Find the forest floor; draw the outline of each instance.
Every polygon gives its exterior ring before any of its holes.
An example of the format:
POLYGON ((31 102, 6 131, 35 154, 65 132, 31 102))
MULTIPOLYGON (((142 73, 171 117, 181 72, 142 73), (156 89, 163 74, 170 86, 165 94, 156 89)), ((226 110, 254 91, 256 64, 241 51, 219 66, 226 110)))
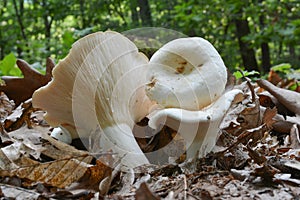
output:
MULTIPOLYGON (((221 124, 219 137, 216 146, 213 151, 203 158, 197 158, 186 161, 184 155, 170 164, 159 165, 155 164, 141 166, 136 169, 122 172, 116 167, 112 169, 105 164, 114 162, 112 154, 108 152, 100 154, 96 157, 87 152, 79 141, 75 141, 70 145, 60 142, 49 136, 52 129, 43 118, 44 111, 32 108, 30 99, 16 108, 3 92, 0 97, 0 116, 1 120, 0 133, 0 199, 79 199, 83 200, 94 199, 136 199, 140 200, 179 199, 278 199, 283 200, 300 199, 300 143, 299 128, 300 120, 299 93, 286 89, 294 80, 284 80, 274 73, 267 78, 274 85, 270 87, 265 79, 255 82, 248 79, 232 87, 240 88, 244 93, 244 99, 230 108, 221 124)), ((166 127, 155 137, 159 138, 146 144, 147 148, 153 150, 158 149, 174 139, 174 131, 166 127)), ((147 152, 144 141, 138 141, 142 149, 147 152)), ((184 148, 179 140, 173 148, 184 148)), ((167 155, 158 155, 163 157, 167 155)))

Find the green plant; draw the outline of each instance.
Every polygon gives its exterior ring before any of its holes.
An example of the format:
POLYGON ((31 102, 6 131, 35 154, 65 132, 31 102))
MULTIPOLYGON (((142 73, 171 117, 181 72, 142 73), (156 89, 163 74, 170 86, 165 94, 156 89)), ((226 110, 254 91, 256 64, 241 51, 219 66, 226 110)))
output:
POLYGON ((5 75, 10 76, 22 76, 22 74, 18 67, 16 65, 16 60, 17 60, 14 54, 12 53, 11 53, 7 55, 0 61, 0 74, 1 76, 5 75))
POLYGON ((236 79, 241 79, 239 78, 245 77, 257 75, 261 74, 258 72, 253 70, 249 72, 246 70, 239 70, 237 71, 236 71, 232 74, 234 75, 236 79))

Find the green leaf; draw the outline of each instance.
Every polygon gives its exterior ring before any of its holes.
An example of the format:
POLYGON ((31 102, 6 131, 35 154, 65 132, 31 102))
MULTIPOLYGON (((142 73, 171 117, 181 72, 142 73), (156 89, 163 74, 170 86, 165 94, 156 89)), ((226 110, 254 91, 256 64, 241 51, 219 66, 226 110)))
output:
POLYGON ((232 74, 234 75, 236 79, 239 79, 243 77, 244 75, 246 77, 251 76, 256 74, 260 74, 260 73, 254 70, 253 70, 249 72, 247 70, 243 71, 238 70, 240 71, 236 71, 232 74))
POLYGON ((287 63, 281 63, 283 64, 276 65, 271 68, 273 71, 277 72, 288 73, 291 69, 291 64, 287 63))
POLYGON ((4 75, 17 76, 21 76, 21 72, 18 67, 17 69, 16 63, 16 59, 17 60, 14 54, 12 53, 11 53, 4 57, 5 58, 1 61, 0 62, 0 68, 1 72, 0 75, 4 75))

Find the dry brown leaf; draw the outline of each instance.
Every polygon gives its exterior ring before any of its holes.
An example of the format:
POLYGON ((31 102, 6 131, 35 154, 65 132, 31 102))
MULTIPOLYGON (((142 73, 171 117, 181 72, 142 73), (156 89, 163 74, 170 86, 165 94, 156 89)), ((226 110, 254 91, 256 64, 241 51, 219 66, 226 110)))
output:
POLYGON ((4 184, 0 183, 0 187, 1 193, 0 195, 1 199, 14 199, 18 200, 19 199, 23 199, 38 200, 41 195, 41 194, 32 190, 27 189, 15 186, 4 184))
POLYGON ((253 174, 256 176, 258 176, 262 177, 267 184, 271 184, 276 173, 280 172, 279 170, 275 168, 268 164, 268 159, 263 155, 254 150, 248 145, 247 144, 247 149, 250 157, 254 162, 255 163, 259 165, 255 166, 255 170, 253 174))
POLYGON ((220 127, 228 133, 234 135, 232 136, 237 136, 249 129, 255 128, 261 125, 261 119, 260 106, 258 98, 255 93, 253 86, 250 82, 248 79, 247 81, 242 83, 238 88, 244 91, 244 96, 240 103, 229 109, 229 111, 226 115, 220 127))
POLYGON ((266 162, 267 161, 266 157, 260 154, 256 151, 252 149, 249 145, 247 145, 247 149, 249 153, 249 155, 254 162, 258 164, 262 164, 266 162))
POLYGON ((275 85, 277 85, 280 81, 281 83, 282 79, 275 71, 271 70, 270 71, 268 75, 268 81, 275 85))
MULTIPOLYGON (((19 167, 16 162, 20 162, 19 161, 23 155, 28 156, 30 156, 29 155, 33 157, 38 158, 43 148, 41 145, 36 145, 32 143, 28 142, 27 144, 19 141, 15 140, 12 144, 7 146, 0 149, 0 161, 1 159, 0 165, 0 169, 5 170, 10 170, 15 169, 19 167)), ((21 165, 22 167, 22 162, 21 165)))
POLYGON ((4 127, 6 131, 11 131, 16 130, 23 126, 26 123, 29 128, 33 127, 31 122, 30 117, 33 112, 37 110, 38 109, 33 108, 32 105, 31 100, 29 100, 25 102, 16 109, 13 112, 10 116, 9 115, 5 121, 4 126, 4 127))
POLYGON ((267 108, 264 113, 263 116, 263 120, 262 118, 263 123, 265 123, 268 129, 272 129, 273 124, 276 122, 273 118, 275 117, 277 113, 277 109, 275 108, 267 108))
POLYGON ((17 61, 17 65, 20 69, 22 72, 24 76, 24 78, 15 77, 7 76, 3 76, 2 79, 5 83, 4 85, 0 85, 0 91, 2 91, 10 98, 8 99, 14 100, 16 106, 30 98, 31 98, 34 91, 42 86, 46 85, 51 79, 52 77, 52 69, 54 68, 55 64, 51 58, 47 58, 46 69, 46 74, 44 75, 40 74, 38 71, 31 67, 28 63, 23 60, 19 59, 17 61))
POLYGON ((289 147, 296 149, 299 149, 300 147, 300 138, 298 126, 295 124, 294 124, 291 129, 290 132, 290 143, 289 147))
POLYGON ((90 165, 89 164, 93 158, 88 152, 78 150, 71 146, 51 138, 47 133, 49 131, 49 127, 33 127, 33 129, 28 129, 26 126, 9 133, 4 139, 9 140, 13 143, 0 149, 0 176, 16 176, 22 179, 28 180, 33 184, 40 182, 49 185, 61 188, 68 186, 82 178, 90 165), (41 158, 41 154, 45 155, 55 160, 54 161, 42 163, 38 162, 41 158))
POLYGON ((3 92, 0 92, 0 119, 1 121, 5 119, 7 116, 11 114, 15 106, 15 105, 12 101, 11 102, 8 98, 3 92))
POLYGON ((261 79, 257 81, 258 85, 263 88, 269 92, 282 104, 292 112, 297 113, 295 114, 300 114, 300 94, 296 92, 281 88, 277 87, 268 81, 266 80, 261 79))
MULTIPOLYGON (((90 166, 87 170, 85 174, 80 181, 80 188, 88 188, 98 192, 99 188, 99 185, 101 181, 107 177, 111 177, 112 171, 112 170, 107 163, 103 163, 103 161, 97 160, 96 160, 96 165, 90 166)), ((103 155, 108 159, 112 159, 112 157, 110 156, 112 155, 103 155), (111 157, 111 158, 107 158, 110 157, 111 157)))
POLYGON ((72 146, 57 140, 53 138, 48 135, 44 135, 42 138, 49 142, 47 142, 43 144, 44 149, 42 153, 42 154, 46 155, 46 156, 56 160, 69 158, 81 156, 85 156, 87 153, 87 151, 85 151, 79 150, 72 146))
POLYGON ((265 92, 258 94, 259 98, 260 105, 267 108, 273 108, 275 106, 275 102, 273 101, 277 101, 271 94, 267 93, 263 93, 265 92))
POLYGON ((260 110, 259 103, 258 99, 255 99, 255 102, 251 104, 248 105, 238 116, 237 120, 240 124, 240 125, 244 130, 246 129, 250 129, 258 127, 261 123, 260 110))
POLYGON ((292 128, 294 123, 287 121, 286 121, 280 120, 282 121, 277 121, 273 123, 272 128, 273 126, 273 131, 276 131, 277 133, 286 134, 286 135, 290 133, 291 128, 292 128))
POLYGON ((280 173, 276 174, 275 173, 275 177, 277 182, 282 181, 290 183, 297 185, 300 185, 300 181, 299 179, 295 179, 291 177, 293 176, 290 174, 281 174, 283 173, 279 174, 280 173))
POLYGON ((268 108, 274 108, 276 106, 278 113, 284 116, 284 117, 289 116, 295 116, 295 113, 287 109, 284 105, 279 102, 278 101, 275 97, 268 92, 265 91, 259 94, 258 94, 261 107, 262 106, 268 108))
POLYGON ((17 176, 17 177, 32 181, 32 183, 37 183, 39 182, 60 188, 64 188, 77 181, 84 175, 89 166, 88 163, 90 163, 93 157, 88 155, 80 157, 54 161, 45 163, 38 163, 34 165, 23 166, 13 170, 1 170, 0 173, 1 176, 17 176))
POLYGON ((140 188, 136 190, 135 199, 138 200, 159 200, 160 198, 158 197, 150 191, 146 183, 141 183, 140 188))

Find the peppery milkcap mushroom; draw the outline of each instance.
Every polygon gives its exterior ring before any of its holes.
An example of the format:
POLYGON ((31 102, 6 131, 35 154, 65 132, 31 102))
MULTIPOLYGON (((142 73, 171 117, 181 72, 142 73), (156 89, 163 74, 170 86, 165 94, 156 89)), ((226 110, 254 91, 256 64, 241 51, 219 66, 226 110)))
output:
POLYGON ((164 107, 181 108, 189 110, 198 110, 209 105, 218 98, 219 98, 224 91, 227 80, 227 70, 220 56, 213 46, 208 41, 198 37, 194 37, 192 38, 182 38, 174 40, 166 44, 161 48, 151 57, 150 62, 151 67, 148 73, 148 78, 150 82, 146 88, 148 96, 164 107))
POLYGON ((34 107, 40 108, 46 111, 45 119, 53 127, 61 126, 68 130, 72 138, 83 137, 89 137, 93 131, 100 127, 101 131, 100 144, 104 151, 111 150, 116 153, 122 164, 130 168, 148 163, 148 161, 138 145, 132 133, 132 129, 135 123, 145 117, 149 112, 152 102, 147 98, 144 88, 146 78, 145 74, 148 60, 129 39, 118 33, 110 31, 91 34, 74 43, 70 52, 66 58, 60 61, 53 71, 53 80, 47 85, 41 88, 34 93, 32 101, 34 107))
POLYGON ((227 111, 236 98, 235 97, 242 92, 236 89, 225 93, 225 88, 227 80, 227 71, 222 59, 216 49, 207 40, 197 37, 191 38, 182 38, 174 40, 166 44, 155 53, 150 60, 150 68, 147 77, 148 81, 146 92, 150 99, 157 102, 163 109, 155 111, 149 115, 149 126, 155 129, 157 129, 161 123, 175 129, 182 136, 186 143, 187 153, 188 158, 194 157, 198 153, 197 157, 205 156, 214 147, 218 134, 220 124, 227 111))

